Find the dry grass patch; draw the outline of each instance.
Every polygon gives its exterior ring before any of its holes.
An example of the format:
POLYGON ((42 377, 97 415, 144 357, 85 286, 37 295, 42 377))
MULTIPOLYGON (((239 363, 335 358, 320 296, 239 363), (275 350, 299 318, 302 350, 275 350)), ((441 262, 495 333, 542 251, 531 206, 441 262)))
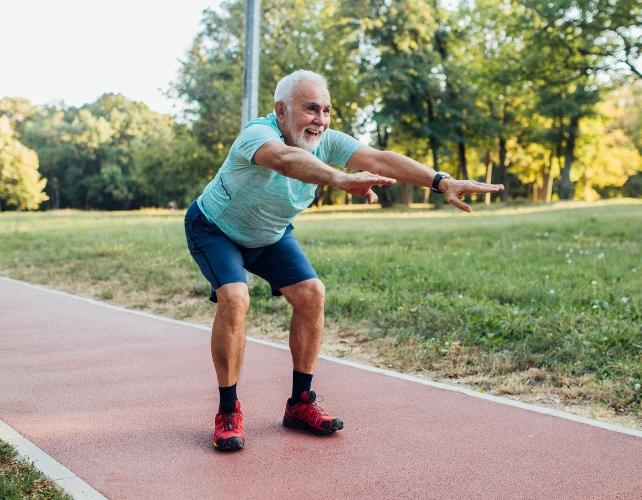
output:
POLYGON ((18 500, 28 498, 58 500, 71 500, 70 496, 64 493, 45 477, 31 464, 18 459, 15 448, 6 442, 0 440, 0 499, 5 500, 18 500))

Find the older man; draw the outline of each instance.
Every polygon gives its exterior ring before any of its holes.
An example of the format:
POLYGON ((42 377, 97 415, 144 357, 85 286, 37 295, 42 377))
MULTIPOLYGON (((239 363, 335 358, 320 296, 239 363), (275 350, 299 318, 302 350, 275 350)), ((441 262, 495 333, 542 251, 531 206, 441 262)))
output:
POLYGON ((459 199, 467 193, 499 192, 504 186, 451 179, 447 173, 436 172, 409 158, 393 152, 377 150, 363 145, 349 135, 330 129, 331 101, 325 78, 310 71, 298 70, 280 80, 276 86, 274 112, 246 123, 232 146, 223 166, 186 213, 185 227, 189 250, 202 272, 211 284, 211 300, 218 303, 212 330, 211 351, 219 386, 220 406, 215 419, 214 446, 220 450, 236 450, 244 447, 243 416, 236 391, 245 344, 245 320, 250 301, 245 269, 269 281, 273 295, 283 295, 293 308, 289 341, 293 364, 292 393, 286 404, 283 426, 307 430, 319 435, 330 434, 343 428, 342 420, 327 414, 317 403, 311 384, 323 335, 324 321, 324 287, 296 240, 291 223, 296 215, 311 204, 317 185, 333 186, 375 204, 377 197, 371 188, 375 185, 389 185, 397 180, 431 188, 444 194, 453 205, 468 212, 471 208, 459 199), (332 168, 329 163, 363 172, 348 174, 332 168))

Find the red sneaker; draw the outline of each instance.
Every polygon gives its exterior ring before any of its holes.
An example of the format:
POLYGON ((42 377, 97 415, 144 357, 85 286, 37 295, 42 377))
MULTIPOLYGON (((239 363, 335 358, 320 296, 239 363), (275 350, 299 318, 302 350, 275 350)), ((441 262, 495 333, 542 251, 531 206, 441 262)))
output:
POLYGON ((240 407, 240 401, 237 400, 234 409, 232 413, 223 413, 219 406, 219 411, 215 419, 214 440, 214 447, 219 450, 226 451, 238 450, 244 448, 245 436, 243 430, 243 414, 240 407))
POLYGON ((318 435, 327 435, 343 428, 343 423, 341 419, 331 417, 320 407, 315 402, 317 394, 313 391, 305 391, 300 394, 299 402, 292 404, 290 399, 286 405, 285 414, 283 420, 283 426, 296 429, 304 429, 318 435))

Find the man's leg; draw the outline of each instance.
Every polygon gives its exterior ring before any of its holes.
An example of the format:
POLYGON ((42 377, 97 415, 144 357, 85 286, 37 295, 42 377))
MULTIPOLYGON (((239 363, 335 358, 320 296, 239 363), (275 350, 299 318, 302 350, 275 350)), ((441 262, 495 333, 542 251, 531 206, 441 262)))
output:
POLYGON ((303 373, 312 374, 315 368, 323 336, 324 324, 324 309, 325 289, 323 283, 318 279, 310 279, 279 289, 293 308, 290 330, 289 343, 293 361, 294 370, 303 373))
POLYGON ((308 430, 318 434, 330 434, 343 428, 343 423, 341 419, 328 416, 319 406, 315 404, 316 394, 310 390, 312 377, 316 364, 323 336, 324 322, 324 305, 325 291, 324 286, 320 280, 315 278, 303 281, 280 289, 293 308, 289 341, 294 366, 292 395, 287 404, 283 424, 288 427, 308 430))
POLYGON ((249 305, 249 296, 245 278, 243 249, 230 240, 217 226, 209 221, 200 210, 195 200, 187 210, 185 218, 185 231, 187 244, 191 255, 215 292, 209 299, 219 304, 213 323, 211 343, 211 352, 219 384, 220 407, 215 419, 214 447, 224 450, 236 450, 244 447, 243 416, 236 393, 236 385, 239 375, 245 343, 245 318, 249 305))
POLYGON ((223 450, 237 450, 243 448, 245 441, 243 430, 243 416, 236 393, 236 384, 239 377, 245 345, 245 320, 249 305, 249 297, 248 288, 245 283, 232 283, 219 287, 216 291, 218 305, 212 329, 211 346, 211 351, 219 386, 220 408, 215 420, 214 444, 216 448, 223 450))
POLYGON ((245 321, 250 301, 247 284, 243 283, 231 283, 220 287, 216 291, 218 304, 212 329, 211 346, 212 357, 218 381, 219 387, 228 387, 237 383, 239 377, 245 345, 245 321))

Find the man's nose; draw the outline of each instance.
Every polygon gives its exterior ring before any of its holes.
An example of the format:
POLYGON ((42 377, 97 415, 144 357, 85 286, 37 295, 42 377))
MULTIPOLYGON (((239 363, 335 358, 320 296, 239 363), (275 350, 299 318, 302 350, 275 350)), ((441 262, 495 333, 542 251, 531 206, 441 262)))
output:
POLYGON ((315 113, 314 124, 321 126, 323 126, 325 125, 327 121, 327 117, 322 113, 317 113, 316 115, 315 113))

